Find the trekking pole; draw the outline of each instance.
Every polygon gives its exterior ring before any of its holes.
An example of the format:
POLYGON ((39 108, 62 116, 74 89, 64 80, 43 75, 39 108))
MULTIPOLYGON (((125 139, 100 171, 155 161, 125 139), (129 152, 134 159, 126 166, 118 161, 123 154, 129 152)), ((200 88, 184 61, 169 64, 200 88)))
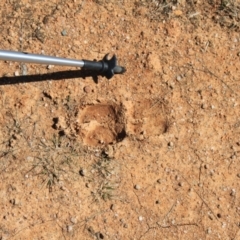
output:
POLYGON ((0 58, 1 60, 21 62, 41 64, 52 65, 71 66, 76 67, 80 67, 84 69, 89 70, 95 71, 106 77, 108 79, 112 78, 115 74, 121 74, 125 72, 126 70, 125 68, 117 65, 117 59, 115 55, 113 55, 111 59, 108 59, 108 54, 101 60, 100 61, 78 60, 65 58, 61 58, 57 57, 38 54, 33 54, 22 52, 12 51, 0 50, 0 58))

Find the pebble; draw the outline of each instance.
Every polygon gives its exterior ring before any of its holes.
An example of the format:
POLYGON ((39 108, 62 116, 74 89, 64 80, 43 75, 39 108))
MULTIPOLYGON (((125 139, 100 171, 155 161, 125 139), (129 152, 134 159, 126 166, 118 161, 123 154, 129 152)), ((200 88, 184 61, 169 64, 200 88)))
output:
POLYGON ((83 88, 84 92, 89 93, 93 90, 90 88, 92 87, 86 86, 83 88))
POLYGON ((235 196, 236 194, 236 190, 234 189, 232 189, 230 195, 231 196, 235 196))
POLYGON ((212 232, 211 228, 208 228, 206 232, 207 234, 211 234, 212 232))
POLYGON ((136 185, 133 187, 137 190, 140 190, 142 188, 138 185, 136 185))
POLYGON ((143 217, 141 216, 140 215, 138 219, 140 220, 138 221, 143 221, 143 217))
MULTIPOLYGON (((179 182, 178 185, 179 187, 183 187, 184 183, 183 185, 183 182, 179 182)), ((201 185, 201 187, 202 187, 202 186, 201 185)))
POLYGON ((97 239, 104 239, 104 235, 100 232, 98 232, 94 235, 96 235, 97 239))
POLYGON ((67 34, 67 30, 64 29, 61 33, 62 36, 66 36, 67 34))
POLYGON ((181 81, 182 78, 179 74, 176 79, 178 80, 176 81, 181 81))
POLYGON ((19 76, 19 74, 20 76, 19 71, 15 71, 14 75, 15 73, 15 76, 19 76))
POLYGON ((48 64, 47 69, 51 69, 55 66, 53 65, 49 65, 48 64))
POLYGON ((22 69, 22 75, 25 76, 28 74, 27 65, 23 64, 22 67, 21 71, 22 69))
POLYGON ((85 170, 87 169, 80 169, 79 174, 82 176, 86 176, 87 171, 85 170))
POLYGON ((207 108, 207 104, 205 103, 204 102, 201 106, 202 109, 206 109, 207 108))
POLYGON ((111 204, 110 208, 112 211, 116 210, 116 205, 112 204, 111 204))
POLYGON ((18 199, 17 198, 15 199, 11 199, 10 202, 12 205, 19 205, 19 203, 20 203, 18 199))
POLYGON ((73 217, 69 220, 74 224, 78 223, 77 222, 77 219, 73 217))
POLYGON ((67 231, 70 232, 74 231, 73 230, 73 226, 72 225, 68 225, 67 227, 67 231))

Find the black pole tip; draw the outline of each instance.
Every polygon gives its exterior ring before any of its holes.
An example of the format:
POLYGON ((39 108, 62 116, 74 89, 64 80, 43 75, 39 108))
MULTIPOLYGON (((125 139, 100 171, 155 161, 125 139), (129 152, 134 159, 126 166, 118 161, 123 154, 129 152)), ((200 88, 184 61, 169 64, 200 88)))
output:
POLYGON ((126 68, 125 67, 117 66, 117 60, 116 55, 113 55, 111 59, 108 59, 109 54, 106 54, 103 59, 103 61, 102 59, 103 64, 107 66, 108 67, 104 68, 103 73, 104 76, 109 79, 113 77, 115 73, 116 74, 124 74, 122 73, 126 72, 126 68))
POLYGON ((121 66, 115 66, 114 71, 115 74, 124 74, 122 73, 126 72, 126 68, 121 66))

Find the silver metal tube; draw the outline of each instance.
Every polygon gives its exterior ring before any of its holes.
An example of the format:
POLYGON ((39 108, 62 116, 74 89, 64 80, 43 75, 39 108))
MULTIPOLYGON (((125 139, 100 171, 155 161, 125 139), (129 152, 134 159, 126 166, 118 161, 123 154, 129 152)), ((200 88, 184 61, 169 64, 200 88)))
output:
POLYGON ((32 54, 21 52, 12 51, 0 50, 0 58, 1 60, 12 61, 22 62, 31 63, 41 64, 52 65, 71 66, 76 67, 83 67, 84 65, 84 61, 80 60, 76 60, 72 59, 55 57, 44 55, 36 54, 32 54))

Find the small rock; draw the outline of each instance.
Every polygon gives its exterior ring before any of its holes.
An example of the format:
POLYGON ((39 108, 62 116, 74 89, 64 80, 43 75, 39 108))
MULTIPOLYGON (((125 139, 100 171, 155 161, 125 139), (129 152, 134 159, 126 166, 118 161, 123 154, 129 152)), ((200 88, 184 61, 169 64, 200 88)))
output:
POLYGON ((82 176, 86 176, 87 170, 85 169, 80 169, 79 174, 82 176))
POLYGON ((141 216, 140 215, 138 219, 140 220, 138 221, 143 221, 143 217, 141 216))
POLYGON ((161 179, 159 179, 158 178, 157 183, 161 184, 161 179))
POLYGON ((21 71, 22 69, 22 75, 25 76, 28 74, 27 66, 24 64, 23 63, 22 67, 21 71))
POLYGON ((206 232, 207 234, 211 234, 212 232, 211 228, 208 228, 206 232))
POLYGON ((70 232, 74 231, 73 230, 73 226, 72 225, 68 225, 67 227, 67 231, 70 232))
POLYGON ((235 196, 236 194, 236 190, 234 189, 232 189, 230 195, 231 196, 235 196))
POLYGON ((91 88, 92 87, 86 86, 83 88, 84 92, 88 93, 93 92, 91 88))
POLYGON ((128 228, 128 224, 125 223, 123 226, 124 228, 128 228))
POLYGON ((116 205, 115 204, 111 204, 110 208, 112 211, 116 211, 116 205))
POLYGON ((67 30, 64 29, 61 33, 62 36, 66 36, 67 34, 67 30))
POLYGON ((49 65, 48 64, 47 69, 51 69, 55 66, 53 65, 49 65))
POLYGON ((96 235, 97 239, 104 239, 104 235, 100 232, 98 232, 94 235, 96 235))
POLYGON ((14 75, 15 73, 15 76, 19 76, 19 74, 20 76, 19 71, 15 71, 14 75))
POLYGON ((63 116, 59 116, 59 117, 53 119, 54 123, 54 127, 59 130, 63 130, 68 128, 68 125, 64 117, 63 116))
POLYGON ((77 222, 77 219, 73 217, 69 220, 74 224, 78 223, 77 222))
POLYGON ((144 140, 144 135, 142 133, 139 137, 139 140, 144 140))
POLYGON ((222 224, 222 228, 225 228, 227 224, 225 223, 227 222, 223 222, 222 224))
POLYGON ((112 146, 110 145, 109 144, 106 154, 107 154, 109 158, 113 158, 114 154, 114 151, 112 146))
POLYGON ((176 81, 181 81, 182 78, 179 74, 176 79, 178 80, 176 81))
POLYGON ((15 199, 11 199, 10 202, 12 205, 19 205, 20 202, 19 201, 16 197, 15 199))
POLYGON ((183 182, 179 182, 178 185, 180 187, 182 187, 184 185, 183 182))
POLYGON ((69 191, 66 187, 62 186, 60 186, 60 190, 64 191, 69 192, 69 191))
POLYGON ((133 187, 137 190, 140 190, 142 188, 138 185, 136 185, 133 187))
POLYGON ((240 178, 240 173, 239 174, 238 172, 237 177, 240 178))

